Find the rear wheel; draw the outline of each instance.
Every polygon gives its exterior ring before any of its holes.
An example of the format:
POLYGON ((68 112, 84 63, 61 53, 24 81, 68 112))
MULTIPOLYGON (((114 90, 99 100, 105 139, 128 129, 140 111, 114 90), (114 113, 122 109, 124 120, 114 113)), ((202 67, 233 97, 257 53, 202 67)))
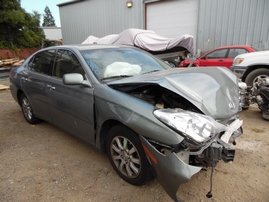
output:
POLYGON ((172 67, 175 68, 176 66, 177 68, 176 63, 169 61, 168 60, 168 64, 172 67))
POLYGON ((259 78, 264 78, 269 77, 269 69, 263 68, 258 69, 254 70, 248 74, 245 80, 245 81, 248 87, 249 86, 253 86, 254 83, 258 81, 259 78))
POLYGON ((122 125, 116 125, 109 131, 106 142, 106 150, 110 161, 113 167, 121 178, 127 182, 134 185, 142 185, 146 183, 152 179, 152 176, 149 163, 143 149, 139 139, 137 135, 133 131, 126 127, 122 125))
POLYGON ((22 94, 20 97, 20 104, 22 111, 23 114, 25 118, 28 123, 33 124, 38 123, 40 120, 34 116, 32 107, 28 99, 25 94, 22 94))

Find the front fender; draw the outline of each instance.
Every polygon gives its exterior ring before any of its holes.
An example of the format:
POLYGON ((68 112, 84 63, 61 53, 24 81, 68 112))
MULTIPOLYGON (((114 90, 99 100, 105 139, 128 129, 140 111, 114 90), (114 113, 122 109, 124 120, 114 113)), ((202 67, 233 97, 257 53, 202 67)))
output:
POLYGON ((189 165, 183 162, 175 153, 170 153, 172 154, 165 155, 161 153, 152 146, 144 137, 140 136, 140 139, 146 154, 153 169, 154 169, 156 176, 155 176, 157 180, 161 185, 168 195, 175 201, 181 201, 177 196, 176 194, 178 189, 181 183, 182 184, 188 182, 192 176, 201 170, 201 167, 197 167, 189 165))

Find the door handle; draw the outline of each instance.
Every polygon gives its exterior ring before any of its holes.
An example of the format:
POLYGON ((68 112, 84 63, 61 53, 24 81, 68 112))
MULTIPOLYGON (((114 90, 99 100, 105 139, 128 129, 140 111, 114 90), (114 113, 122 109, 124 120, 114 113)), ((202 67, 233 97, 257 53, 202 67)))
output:
POLYGON ((56 88, 52 85, 48 84, 47 87, 47 88, 51 90, 55 90, 56 88))
POLYGON ((223 60, 219 60, 219 62, 223 62, 223 60))
POLYGON ((22 77, 22 81, 26 82, 27 80, 28 82, 28 78, 22 77))

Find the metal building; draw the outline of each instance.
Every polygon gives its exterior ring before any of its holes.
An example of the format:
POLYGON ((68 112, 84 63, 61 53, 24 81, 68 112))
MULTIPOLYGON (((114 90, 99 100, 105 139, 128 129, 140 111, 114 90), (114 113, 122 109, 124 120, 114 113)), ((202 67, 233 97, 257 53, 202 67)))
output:
POLYGON ((79 0, 65 3, 59 5, 61 23, 63 40, 63 44, 76 44, 81 43, 90 35, 98 37, 102 37, 111 34, 117 34, 128 28, 143 28, 143 19, 142 10, 143 4, 141 0, 137 0, 133 2, 133 6, 129 9, 126 5, 126 0, 79 0))
POLYGON ((269 0, 200 0, 198 20, 197 44, 197 48, 204 52, 219 46, 230 45, 252 45, 262 50, 269 50, 269 0))
POLYGON ((111 34, 117 34, 128 28, 135 28, 152 30, 161 36, 170 37, 175 37, 184 34, 188 34, 193 35, 196 40, 196 50, 199 52, 205 52, 219 46, 230 45, 252 45, 262 50, 269 49, 269 0, 135 0, 131 1, 127 0, 78 0, 65 3, 59 4, 63 41, 64 44, 77 44, 82 42, 90 35, 101 37, 111 34), (132 3, 132 7, 127 8, 127 3, 132 3))

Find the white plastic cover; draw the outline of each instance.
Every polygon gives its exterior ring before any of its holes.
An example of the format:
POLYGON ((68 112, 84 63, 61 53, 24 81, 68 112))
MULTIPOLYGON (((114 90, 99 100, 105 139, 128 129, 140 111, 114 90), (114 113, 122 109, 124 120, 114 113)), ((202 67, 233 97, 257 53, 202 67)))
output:
POLYGON ((151 51, 164 51, 177 47, 182 47, 186 49, 193 55, 194 55, 195 49, 193 36, 187 34, 180 36, 176 38, 168 38, 157 35, 154 31, 149 30, 137 29, 128 29, 126 30, 125 30, 119 34, 108 35, 102 38, 98 38, 91 35, 86 40, 81 43, 84 44, 110 44, 127 45, 136 46, 144 50, 151 51))

